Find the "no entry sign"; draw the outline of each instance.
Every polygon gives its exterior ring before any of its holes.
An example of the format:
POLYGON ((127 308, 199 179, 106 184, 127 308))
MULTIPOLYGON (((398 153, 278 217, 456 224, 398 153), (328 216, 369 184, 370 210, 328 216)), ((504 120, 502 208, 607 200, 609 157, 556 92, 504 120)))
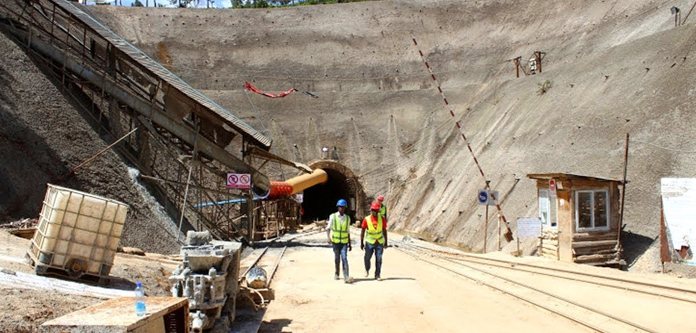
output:
POLYGON ((251 174, 245 174, 227 173, 227 188, 231 188, 248 189, 250 188, 251 180, 251 174))
POLYGON ((556 182, 554 179, 550 179, 549 182, 549 186, 550 196, 555 197, 557 192, 556 182))

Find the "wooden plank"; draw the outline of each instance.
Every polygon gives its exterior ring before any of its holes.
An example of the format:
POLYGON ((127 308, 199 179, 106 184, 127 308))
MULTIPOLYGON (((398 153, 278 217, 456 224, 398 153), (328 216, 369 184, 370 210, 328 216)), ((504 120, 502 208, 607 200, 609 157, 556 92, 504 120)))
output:
POLYGON ((591 241, 583 242, 574 242, 572 246, 574 248, 596 247, 607 246, 616 246, 618 242, 618 240, 614 239, 612 240, 591 241))
POLYGON ((547 258, 554 260, 558 260, 558 257, 556 253, 554 252, 553 254, 544 252, 543 254, 542 252, 542 257, 547 258))
POLYGON ((179 323, 175 332, 189 332, 188 319, 188 298, 160 297, 146 297, 147 314, 141 317, 137 316, 135 310, 135 297, 121 297, 91 306, 45 322, 42 326, 42 332, 70 332, 74 333, 83 332, 171 332, 164 327, 171 328, 172 324, 179 323), (172 313, 176 315, 175 319, 170 317, 172 313))
POLYGON ((545 244, 543 244, 542 247, 543 250, 552 251, 557 251, 558 249, 558 247, 556 246, 545 244))
POLYGON ((573 246, 573 251, 591 251, 598 250, 615 249, 617 248, 616 243, 612 244, 600 244, 584 246, 578 246, 580 247, 573 246))
POLYGON ((36 227, 31 227, 33 228, 19 229, 12 229, 8 230, 9 233, 22 238, 28 239, 32 239, 36 231, 36 227))
POLYGON ((603 249, 598 249, 584 248, 582 249, 575 249, 576 256, 584 255, 597 254, 601 254, 618 253, 618 252, 615 248, 603 249))
POLYGON ((575 233, 573 236, 573 240, 578 242, 587 241, 602 240, 606 240, 617 239, 617 230, 611 230, 606 232, 580 233, 575 233))
POLYGON ((599 262, 618 259, 617 258, 617 254, 596 254, 594 255, 589 255, 579 256, 573 259, 577 263, 599 262))

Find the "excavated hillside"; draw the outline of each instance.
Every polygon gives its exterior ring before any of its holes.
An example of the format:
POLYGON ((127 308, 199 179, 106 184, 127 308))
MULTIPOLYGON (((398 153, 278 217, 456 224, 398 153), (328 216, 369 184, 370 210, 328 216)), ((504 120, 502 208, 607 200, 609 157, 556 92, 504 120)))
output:
MULTIPOLYGON (((387 1, 323 6, 246 10, 173 10, 107 7, 88 7, 105 24, 246 121, 273 138, 276 153, 307 162, 320 158, 320 147, 338 147, 340 162, 359 175, 368 196, 385 193, 391 209, 391 227, 477 251, 483 247, 483 208, 476 203, 476 193, 485 183, 448 113, 453 109, 491 186, 501 193, 503 212, 509 220, 522 216, 536 216, 537 206, 534 184, 525 174, 559 172, 622 179, 626 132, 631 135, 626 194, 624 246, 630 264, 647 251, 659 234, 659 186, 661 177, 695 177, 693 167, 693 99, 694 49, 693 38, 696 28, 691 19, 676 29, 670 7, 690 8, 688 1, 603 1, 560 2, 534 1, 387 1), (542 73, 516 78, 512 58, 529 59, 535 50, 545 52, 542 73), (320 96, 316 99, 300 93, 276 100, 244 91, 245 80, 265 91, 280 92, 292 87, 320 96), (445 105, 419 55, 421 49, 437 78, 450 105, 445 105), (552 87, 542 94, 539 87, 548 80, 552 87)), ((488 244, 494 244, 497 231, 489 229, 488 244)))
POLYGON ((110 149, 71 173, 70 171, 92 158, 107 146, 100 136, 79 112, 82 108, 70 102, 58 79, 40 63, 34 63, 24 51, 4 34, 0 35, 0 89, 0 223, 27 218, 37 218, 42 206, 48 183, 99 195, 126 203, 130 206, 128 221, 125 226, 122 244, 160 253, 175 253, 179 249, 176 226, 143 186, 136 182, 137 170, 129 166, 110 149))
MULTIPOLYGON (((537 216, 535 183, 526 178, 526 174, 560 172, 618 179, 622 178, 626 132, 631 134, 623 237, 628 263, 656 262, 655 240, 659 234, 659 187, 661 177, 694 177, 693 116, 695 83, 690 80, 696 69, 693 54, 696 17, 689 18, 683 26, 676 27, 670 8, 677 5, 685 14, 692 4, 687 1, 578 1, 574 2, 522 1, 424 1, 408 0, 265 9, 205 10, 90 6, 85 10, 228 110, 274 139, 273 152, 302 163, 321 159, 321 147, 337 147, 340 162, 358 176, 369 198, 385 193, 390 209, 390 228, 476 251, 483 250, 484 208, 476 203, 476 192, 486 184, 456 128, 449 110, 454 112, 488 181, 502 196, 502 209, 509 222, 521 216, 537 216), (516 78, 512 59, 521 56, 525 62, 536 51, 545 52, 542 73, 516 78), (266 92, 281 92, 293 87, 301 91, 276 100, 244 91, 245 80, 266 92), (419 49, 427 59, 450 105, 445 104, 419 55, 419 49), (543 84, 551 87, 541 93, 543 84)), ((495 244, 497 230, 488 229, 488 245, 495 244)), ((28 121, 23 124, 31 129, 41 126, 28 121)))

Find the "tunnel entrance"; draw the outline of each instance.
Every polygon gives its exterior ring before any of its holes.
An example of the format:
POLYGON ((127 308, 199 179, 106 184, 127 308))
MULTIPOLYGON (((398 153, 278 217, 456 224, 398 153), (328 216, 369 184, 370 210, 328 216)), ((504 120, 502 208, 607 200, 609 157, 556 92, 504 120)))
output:
POLYGON ((327 173, 328 179, 324 184, 316 185, 309 188, 304 191, 302 207, 304 211, 303 222, 307 223, 319 220, 327 220, 330 214, 337 211, 336 204, 339 199, 344 199, 348 202, 347 212, 353 222, 360 220, 365 216, 364 211, 364 202, 365 195, 363 189, 350 169, 334 161, 327 161, 323 160, 310 164, 311 169, 321 168, 327 173))

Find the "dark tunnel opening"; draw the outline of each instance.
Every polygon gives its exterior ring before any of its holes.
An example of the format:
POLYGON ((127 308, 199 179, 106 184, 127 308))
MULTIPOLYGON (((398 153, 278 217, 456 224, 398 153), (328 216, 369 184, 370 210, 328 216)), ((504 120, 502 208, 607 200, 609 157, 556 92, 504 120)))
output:
POLYGON ((304 208, 303 222, 311 222, 317 220, 327 220, 330 214, 337 211, 336 204, 339 199, 344 199, 349 203, 346 212, 351 216, 351 220, 354 221, 355 213, 355 195, 350 189, 346 180, 346 176, 336 170, 325 168, 328 178, 326 183, 314 186, 309 188, 304 191, 302 207, 304 208))

